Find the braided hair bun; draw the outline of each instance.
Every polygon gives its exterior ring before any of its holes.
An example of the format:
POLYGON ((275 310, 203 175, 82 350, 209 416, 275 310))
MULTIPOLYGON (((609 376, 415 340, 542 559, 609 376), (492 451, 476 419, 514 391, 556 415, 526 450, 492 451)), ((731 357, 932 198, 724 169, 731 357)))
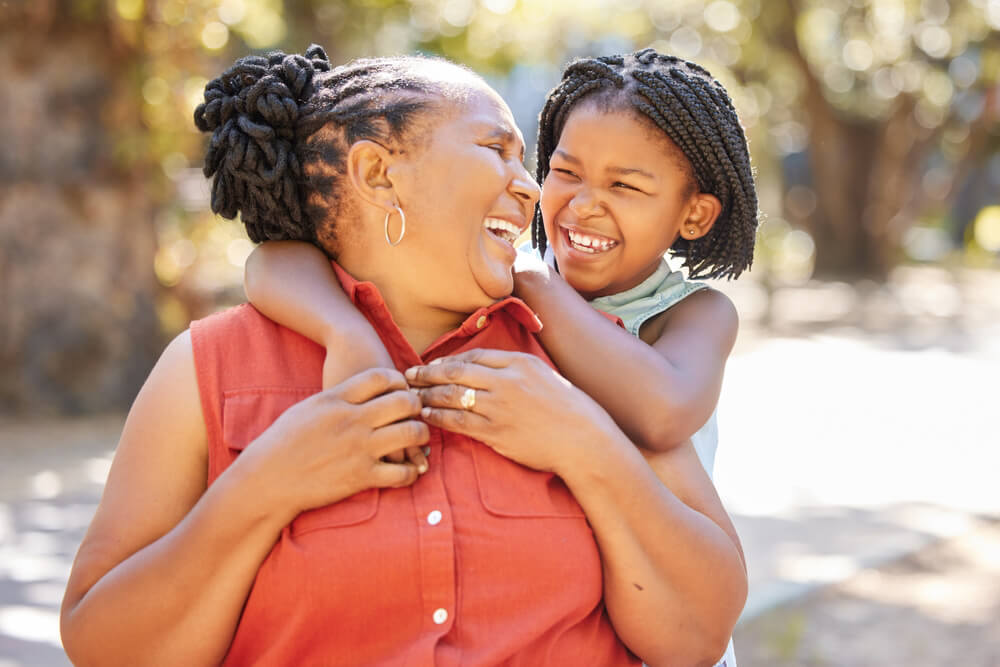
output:
POLYGON ((251 239, 256 242, 273 239, 312 240, 313 234, 304 222, 298 183, 302 177, 302 166, 295 151, 296 127, 304 102, 309 98, 315 73, 331 70, 329 59, 321 47, 313 44, 304 55, 277 52, 264 56, 250 56, 239 59, 233 66, 206 86, 203 102, 194 111, 194 121, 199 130, 212 133, 205 159, 204 172, 206 177, 213 178, 211 209, 226 218, 234 219, 239 213, 251 239))

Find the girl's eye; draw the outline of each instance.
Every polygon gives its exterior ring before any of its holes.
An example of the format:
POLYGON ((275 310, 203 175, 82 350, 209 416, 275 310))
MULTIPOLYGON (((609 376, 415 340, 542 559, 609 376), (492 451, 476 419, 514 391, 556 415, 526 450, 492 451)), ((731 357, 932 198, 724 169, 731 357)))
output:
POLYGON ((570 170, 561 168, 553 168, 552 171, 571 177, 576 177, 576 174, 570 170))
POLYGON ((640 190, 628 184, 621 182, 615 182, 612 187, 631 190, 639 192, 640 190))
POLYGON ((502 144, 491 144, 487 146, 487 147, 498 152, 501 156, 505 155, 506 149, 502 144))

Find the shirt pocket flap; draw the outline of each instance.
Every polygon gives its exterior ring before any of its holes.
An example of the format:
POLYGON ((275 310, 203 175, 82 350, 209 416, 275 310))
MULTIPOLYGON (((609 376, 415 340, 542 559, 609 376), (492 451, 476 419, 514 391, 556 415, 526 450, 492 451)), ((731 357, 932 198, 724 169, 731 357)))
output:
POLYGON ((480 497, 485 509, 493 515, 505 517, 571 518, 584 518, 584 512, 561 478, 554 474, 532 470, 498 454, 488 446, 476 442, 472 451, 480 497))
POLYGON ((316 393, 314 389, 276 389, 258 389, 250 391, 245 390, 225 395, 222 413, 223 440, 227 448, 236 451, 241 451, 258 437, 291 406, 316 393))
MULTIPOLYGON (((315 389, 264 388, 230 394, 224 397, 223 414, 223 437, 225 445, 236 453, 242 451, 276 421, 288 408, 316 393, 315 389)), ((300 513, 291 523, 290 532, 294 536, 321 529, 352 525, 369 520, 377 513, 379 490, 372 487, 334 503, 300 513)))

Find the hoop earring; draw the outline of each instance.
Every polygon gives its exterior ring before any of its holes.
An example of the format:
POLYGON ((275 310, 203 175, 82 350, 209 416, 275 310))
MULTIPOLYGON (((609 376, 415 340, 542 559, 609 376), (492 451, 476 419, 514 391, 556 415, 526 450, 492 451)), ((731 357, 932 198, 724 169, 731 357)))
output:
POLYGON ((400 234, 397 240, 394 242, 390 239, 389 230, 389 222, 392 212, 387 212, 384 221, 384 231, 387 244, 392 247, 396 246, 404 239, 406 228, 406 220, 405 215, 402 210, 398 205, 394 205, 395 211, 399 213, 402 225, 400 234))

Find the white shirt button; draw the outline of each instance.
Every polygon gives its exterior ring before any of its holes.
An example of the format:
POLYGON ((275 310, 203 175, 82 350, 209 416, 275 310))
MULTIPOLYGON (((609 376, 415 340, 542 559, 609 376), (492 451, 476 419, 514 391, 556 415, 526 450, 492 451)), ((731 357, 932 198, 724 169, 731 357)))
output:
POLYGON ((440 625, 446 622, 448 618, 448 614, 447 610, 443 608, 439 608, 433 612, 433 619, 434 623, 440 625))
MULTIPOLYGON (((427 516, 427 522, 432 526, 439 524, 443 517, 442 513, 438 510, 432 510, 427 516)), ((438 611, 443 611, 442 609, 438 611)))

